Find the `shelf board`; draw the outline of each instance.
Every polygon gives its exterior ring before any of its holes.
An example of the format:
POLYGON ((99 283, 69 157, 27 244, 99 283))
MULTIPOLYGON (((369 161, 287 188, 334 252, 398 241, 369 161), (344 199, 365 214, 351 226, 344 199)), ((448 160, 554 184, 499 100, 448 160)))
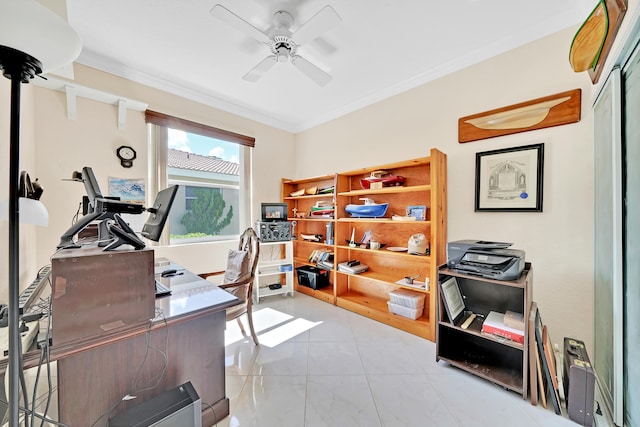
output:
MULTIPOLYGON (((254 292, 254 296, 255 296, 257 300, 261 299, 265 297, 276 295, 284 295, 288 293, 293 293, 293 289, 292 289, 285 285, 278 289, 272 290, 267 286, 261 287, 254 292)), ((259 301, 256 302, 259 303, 259 301)))
POLYGON ((346 172, 340 173, 338 175, 345 176, 353 176, 365 174, 368 174, 373 171, 380 170, 385 170, 401 168, 427 165, 431 163, 431 157, 423 157, 410 160, 397 162, 371 167, 362 168, 346 172))
POLYGON ((355 196, 383 194, 408 193, 413 192, 418 192, 429 191, 432 187, 429 185, 417 185, 413 186, 409 186, 403 187, 401 186, 385 187, 378 189, 358 190, 354 190, 346 192, 340 192, 336 194, 339 196, 348 196, 346 197, 355 196))
POLYGON ((333 222, 335 218, 327 218, 323 217, 319 218, 310 217, 298 218, 290 217, 286 219, 289 221, 310 221, 329 222, 333 222))
POLYGON ((491 381, 521 394, 523 393, 523 376, 522 372, 502 368, 502 369, 494 364, 484 364, 480 361, 475 359, 471 360, 464 360, 452 359, 442 356, 438 358, 447 362, 452 365, 476 375, 480 377, 491 381))
POLYGON ((415 320, 391 313, 388 309, 387 300, 357 293, 348 292, 337 296, 336 304, 341 307, 373 319, 419 336, 432 340, 434 339, 430 335, 430 324, 426 310, 426 306, 422 317, 415 320))
POLYGON ((521 288, 525 289, 528 272, 530 268, 530 263, 526 263, 522 273, 517 280, 499 280, 487 278, 475 275, 468 274, 452 269, 445 267, 440 268, 439 273, 444 275, 451 276, 473 280, 480 281, 497 284, 505 286, 509 286, 521 288))
POLYGON ((305 178, 296 180, 292 179, 284 179, 282 180, 282 184, 302 184, 306 183, 322 181, 327 180, 331 180, 335 179, 335 174, 327 174, 327 175, 305 178))
POLYGON ((296 292, 299 292, 306 295, 334 304, 333 286, 329 285, 328 287, 322 288, 315 290, 306 286, 296 285, 295 288, 296 292))
POLYGON ((414 225, 419 224, 430 225, 430 221, 417 220, 415 221, 403 221, 393 220, 387 217, 377 218, 369 218, 347 217, 339 218, 335 221, 340 222, 346 222, 363 223, 370 222, 399 225, 401 224, 414 225))
POLYGON ((288 259, 284 259, 270 260, 259 260, 258 264, 258 268, 266 268, 264 269, 276 268, 282 265, 291 265, 292 261, 288 259))
POLYGON ((291 271, 282 271, 271 269, 267 269, 269 270, 259 270, 258 275, 261 277, 273 276, 285 274, 290 274, 293 272, 291 271))
POLYGON ((405 252, 390 251, 385 249, 384 247, 378 250, 373 250, 357 246, 353 248, 347 245, 337 245, 335 249, 344 249, 354 251, 372 253, 376 253, 384 256, 405 257, 409 257, 413 259, 417 257, 430 261, 430 255, 418 255, 408 254, 405 250, 405 252))
MULTIPOLYGON (((491 341, 511 347, 520 350, 524 350, 524 345, 520 343, 504 338, 490 334, 484 333, 483 334, 481 330, 482 326, 482 319, 476 317, 470 326, 466 330, 461 328, 462 327, 452 325, 449 321, 440 321, 439 324, 441 327, 445 327, 449 328, 454 329, 461 332, 471 334, 482 338, 491 341)), ((526 335, 525 340, 526 342, 526 335)))
MULTIPOLYGON (((395 283, 396 281, 402 279, 394 276, 387 275, 383 273, 379 273, 367 271, 362 273, 356 274, 351 274, 337 270, 337 274, 341 274, 341 275, 362 277, 374 282, 378 282, 382 284, 388 285, 390 284, 399 287, 407 289, 426 294, 430 294, 429 290, 420 289, 412 287, 405 286, 395 283)), ((385 308, 386 306, 386 302, 385 300, 385 308)))
POLYGON ((309 241, 301 239, 297 239, 292 241, 295 242, 293 243, 299 244, 315 246, 331 249, 335 246, 329 245, 323 242, 319 242, 309 241))
POLYGON ((331 198, 333 199, 335 193, 327 193, 323 194, 308 195, 298 196, 288 196, 282 198, 285 200, 309 199, 331 198))

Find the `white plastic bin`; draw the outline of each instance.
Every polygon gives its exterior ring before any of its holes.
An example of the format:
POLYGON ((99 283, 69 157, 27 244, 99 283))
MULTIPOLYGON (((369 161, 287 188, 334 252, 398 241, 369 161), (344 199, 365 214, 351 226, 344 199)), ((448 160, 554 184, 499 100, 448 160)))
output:
POLYGON ((399 305, 411 308, 423 308, 425 301, 425 294, 405 289, 398 289, 393 291, 389 292, 390 302, 399 305))

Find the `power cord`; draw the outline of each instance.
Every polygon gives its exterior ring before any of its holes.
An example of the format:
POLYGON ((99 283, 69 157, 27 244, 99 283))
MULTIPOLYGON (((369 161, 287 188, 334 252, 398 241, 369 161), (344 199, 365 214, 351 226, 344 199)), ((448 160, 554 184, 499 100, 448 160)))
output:
POLYGON ((137 394, 146 391, 151 390, 159 385, 166 372, 168 364, 168 324, 163 312, 160 308, 156 308, 154 319, 150 319, 145 336, 146 349, 143 359, 138 368, 133 386, 133 392, 125 395, 114 405, 91 424, 91 427, 95 427, 97 423, 105 417, 110 418, 112 413, 122 402, 132 400, 137 398, 137 394), (151 377, 149 381, 154 383, 143 388, 139 388, 139 381, 142 370, 148 358, 150 350, 160 353, 163 358, 163 366, 159 373, 151 377), (165 339, 165 346, 164 351, 154 347, 150 343, 150 335, 153 324, 158 318, 164 323, 165 339))

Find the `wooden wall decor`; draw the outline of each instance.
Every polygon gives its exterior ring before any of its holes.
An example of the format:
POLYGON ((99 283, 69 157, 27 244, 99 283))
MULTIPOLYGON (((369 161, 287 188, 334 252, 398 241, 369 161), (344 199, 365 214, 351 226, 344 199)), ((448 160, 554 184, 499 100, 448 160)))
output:
POLYGON ((606 6, 605 0, 600 0, 595 8, 576 33, 571 44, 569 55, 569 61, 572 67, 575 72, 583 72, 596 65, 598 61, 607 36, 609 25, 609 17, 606 6))
POLYGON ((606 0, 606 6, 609 20, 609 24, 607 33, 601 53, 597 62, 594 67, 589 69, 588 72, 594 85, 597 82, 603 70, 607 58, 626 12, 628 7, 628 0, 606 0))
POLYGON ((578 122, 581 117, 581 89, 576 89, 569 91, 549 96, 460 118, 458 122, 459 134, 459 143, 463 143, 500 136, 578 122))

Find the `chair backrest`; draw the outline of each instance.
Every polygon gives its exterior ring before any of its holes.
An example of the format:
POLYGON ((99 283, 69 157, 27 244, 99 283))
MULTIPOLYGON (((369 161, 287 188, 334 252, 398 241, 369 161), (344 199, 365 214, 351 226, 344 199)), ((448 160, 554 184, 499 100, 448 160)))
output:
POLYGON ((259 259, 259 254, 260 250, 259 239, 254 229, 250 227, 244 231, 240 237, 239 244, 239 250, 248 252, 250 278, 251 277, 253 282, 259 259))
POLYGON ((241 299, 244 303, 227 309, 228 318, 236 316, 250 309, 251 305, 255 275, 259 258, 259 239, 255 232, 252 228, 247 228, 240 237, 238 249, 229 251, 227 267, 221 287, 241 299))

